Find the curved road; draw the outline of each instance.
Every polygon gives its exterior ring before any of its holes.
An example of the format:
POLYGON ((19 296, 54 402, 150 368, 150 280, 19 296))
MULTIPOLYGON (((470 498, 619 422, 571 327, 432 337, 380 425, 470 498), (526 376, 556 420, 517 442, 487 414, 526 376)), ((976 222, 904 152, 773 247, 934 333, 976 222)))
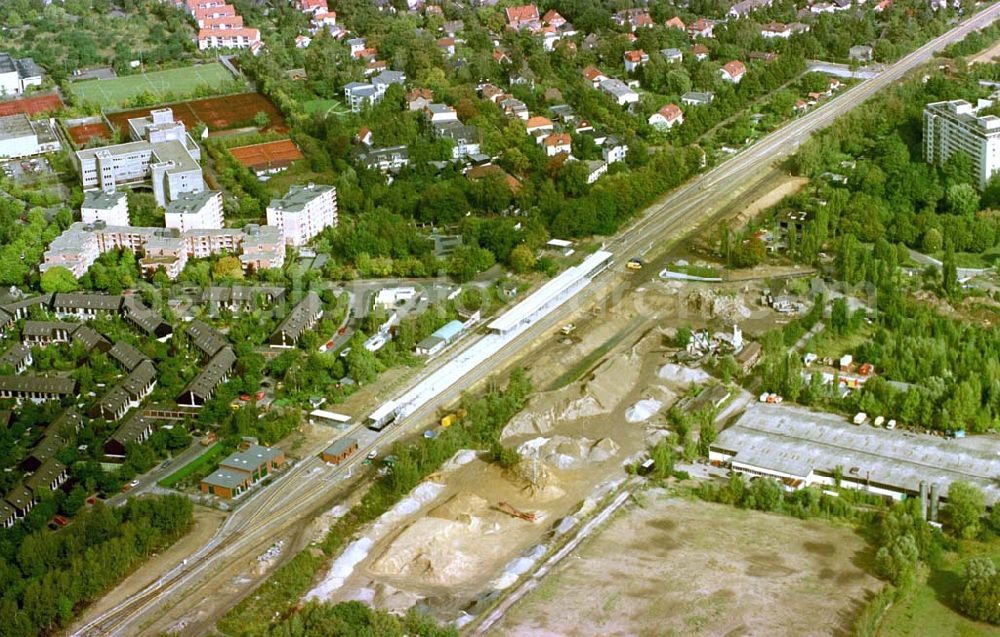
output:
MULTIPOLYGON (((438 407, 456 400, 463 392, 518 358, 537 337, 541 336, 576 311, 606 299, 603 294, 622 272, 610 269, 572 299, 519 335, 494 359, 473 369, 448 390, 364 447, 340 467, 328 467, 316 457, 321 449, 310 450, 304 459, 268 486, 243 503, 205 546, 128 600, 105 612, 72 634, 83 636, 141 634, 144 627, 175 605, 180 599, 198 592, 224 564, 262 552, 273 539, 329 499, 331 484, 346 477, 375 446, 385 446, 425 425, 438 407)), ((895 63, 874 79, 864 81, 802 117, 789 122, 750 147, 669 193, 606 246, 621 258, 643 251, 643 247, 680 236, 717 212, 721 202, 727 202, 771 168, 772 164, 791 155, 808 137, 932 58, 935 51, 994 21, 1000 12, 1000 5, 993 4, 895 63)), ((466 347, 477 341, 471 338, 466 347)))

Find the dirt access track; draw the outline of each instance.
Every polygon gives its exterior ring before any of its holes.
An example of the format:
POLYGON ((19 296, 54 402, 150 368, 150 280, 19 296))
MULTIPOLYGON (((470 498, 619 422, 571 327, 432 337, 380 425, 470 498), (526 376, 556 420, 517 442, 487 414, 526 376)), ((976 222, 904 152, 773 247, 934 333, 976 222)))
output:
POLYGON ((644 507, 632 504, 578 550, 509 613, 489 634, 526 636, 643 635, 653 636, 684 635, 768 636, 846 635, 857 612, 867 595, 880 587, 880 582, 863 570, 871 557, 869 546, 852 529, 823 521, 808 521, 671 497, 661 490, 644 492, 644 507))

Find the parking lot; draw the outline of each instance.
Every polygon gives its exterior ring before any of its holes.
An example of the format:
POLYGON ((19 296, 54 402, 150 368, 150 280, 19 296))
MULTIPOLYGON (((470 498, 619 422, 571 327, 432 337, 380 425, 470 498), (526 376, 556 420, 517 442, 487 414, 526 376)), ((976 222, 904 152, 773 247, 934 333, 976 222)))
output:
POLYGON ((47 159, 43 158, 32 158, 34 159, 12 160, 0 164, 0 168, 3 172, 5 177, 18 182, 29 182, 34 181, 42 177, 46 177, 54 174, 52 168, 47 159))

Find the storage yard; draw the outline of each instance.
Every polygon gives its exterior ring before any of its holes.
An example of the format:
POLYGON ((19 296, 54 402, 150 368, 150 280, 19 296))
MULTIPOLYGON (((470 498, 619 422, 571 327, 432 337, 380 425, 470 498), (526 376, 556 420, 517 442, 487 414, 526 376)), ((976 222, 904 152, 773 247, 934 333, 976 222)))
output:
POLYGON ((574 559, 566 560, 496 626, 490 635, 554 636, 559 635, 784 635, 791 636, 848 634, 854 616, 868 594, 878 589, 882 583, 866 573, 871 551, 862 538, 848 528, 821 521, 807 521, 737 509, 729 506, 679 500, 653 490, 644 498, 645 506, 632 505, 582 546, 574 559))

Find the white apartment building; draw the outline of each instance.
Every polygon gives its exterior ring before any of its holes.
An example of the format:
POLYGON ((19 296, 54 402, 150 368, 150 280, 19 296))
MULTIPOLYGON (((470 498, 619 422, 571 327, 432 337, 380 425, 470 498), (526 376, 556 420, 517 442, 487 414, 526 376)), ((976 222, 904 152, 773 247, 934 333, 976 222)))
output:
POLYGON ((111 146, 84 149, 76 152, 73 158, 81 177, 84 190, 96 188, 110 192, 119 184, 151 180, 155 199, 159 205, 165 207, 167 202, 186 192, 202 192, 205 187, 200 163, 200 149, 194 139, 185 130, 183 123, 174 120, 171 108, 163 108, 151 112, 149 118, 136 118, 129 120, 130 142, 111 146))
POLYGON ((199 30, 198 39, 199 50, 205 50, 210 48, 233 49, 242 49, 249 48, 261 42, 259 29, 244 27, 242 28, 212 28, 199 30))
POLYGON ((16 59, 6 52, 0 52, 0 96, 8 95, 22 95, 28 87, 41 85, 43 72, 39 66, 30 58, 16 59))
POLYGON ((238 255, 244 268, 256 270, 280 267, 284 263, 285 245, 280 229, 276 227, 251 224, 241 228, 195 229, 182 232, 172 228, 116 226, 99 221, 94 223, 76 222, 51 242, 39 267, 40 273, 57 266, 68 268, 77 278, 83 276, 100 255, 111 250, 126 249, 141 255, 140 264, 145 275, 151 275, 162 267, 171 280, 178 276, 189 258, 203 258, 223 252, 238 255))
POLYGON ((332 186, 318 185, 310 183, 306 186, 293 186, 283 198, 272 200, 266 211, 268 225, 275 226, 281 230, 287 244, 298 247, 305 244, 327 227, 336 226, 337 220, 336 188, 332 186))
POLYGON ((203 229, 221 229, 223 225, 223 203, 221 191, 203 191, 183 193, 175 199, 167 204, 165 214, 165 227, 170 228, 175 228, 183 232, 188 230, 203 229))
POLYGON ((107 192, 98 190, 84 192, 84 202, 81 206, 81 218, 84 223, 92 223, 100 221, 109 225, 124 226, 130 225, 127 193, 123 191, 113 191, 107 192))
POLYGON ((927 104, 924 111, 924 140, 925 158, 929 163, 941 165, 955 154, 962 154, 969 158, 980 189, 984 187, 994 173, 1000 170, 1000 117, 993 115, 978 115, 978 111, 993 105, 991 100, 979 100, 975 107, 964 99, 927 104))

